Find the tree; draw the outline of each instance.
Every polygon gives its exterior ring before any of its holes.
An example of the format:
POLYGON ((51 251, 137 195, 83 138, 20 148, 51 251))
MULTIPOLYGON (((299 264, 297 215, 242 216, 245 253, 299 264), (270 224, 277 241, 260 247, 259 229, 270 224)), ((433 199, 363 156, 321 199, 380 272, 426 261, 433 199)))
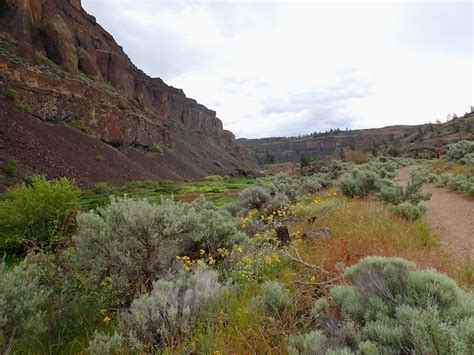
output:
POLYGON ((311 157, 308 156, 304 154, 301 154, 300 157, 300 164, 301 168, 302 168, 310 164, 312 161, 311 157))
POLYGON ((275 158, 274 154, 271 153, 267 151, 265 157, 265 163, 268 164, 273 164, 275 162, 275 158))

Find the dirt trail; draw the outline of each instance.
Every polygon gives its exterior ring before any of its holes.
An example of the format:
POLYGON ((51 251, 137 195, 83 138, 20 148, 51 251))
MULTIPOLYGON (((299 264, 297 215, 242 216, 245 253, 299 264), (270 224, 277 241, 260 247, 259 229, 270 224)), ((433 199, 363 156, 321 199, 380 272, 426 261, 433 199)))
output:
MULTIPOLYGON (((458 256, 464 258, 469 258, 474 261, 474 198, 469 197, 452 191, 447 188, 441 188, 431 184, 425 184, 423 188, 424 192, 432 192, 431 200, 422 202, 428 209, 426 218, 431 228, 439 234, 444 242, 451 245, 458 256)), ((405 186, 409 180, 411 171, 415 170, 416 166, 409 166, 399 170, 398 175, 398 180, 405 186)))

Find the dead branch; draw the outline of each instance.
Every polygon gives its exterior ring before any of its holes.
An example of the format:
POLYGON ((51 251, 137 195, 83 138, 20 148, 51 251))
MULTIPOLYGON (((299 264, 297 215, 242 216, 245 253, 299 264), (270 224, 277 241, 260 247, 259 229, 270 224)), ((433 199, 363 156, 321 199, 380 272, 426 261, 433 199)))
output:
POLYGON ((307 262, 303 260, 298 251, 294 246, 292 246, 293 252, 294 252, 296 256, 292 255, 288 250, 283 251, 283 254, 287 257, 294 262, 299 263, 309 268, 317 271, 318 272, 328 276, 332 276, 334 274, 330 272, 329 272, 322 268, 316 265, 307 262))

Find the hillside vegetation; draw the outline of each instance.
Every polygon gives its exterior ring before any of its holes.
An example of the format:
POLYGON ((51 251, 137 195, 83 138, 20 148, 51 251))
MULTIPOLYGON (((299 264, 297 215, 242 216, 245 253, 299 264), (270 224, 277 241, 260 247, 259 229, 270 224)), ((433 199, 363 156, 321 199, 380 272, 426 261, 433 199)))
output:
POLYGON ((472 286, 474 271, 470 263, 454 257, 423 220, 423 201, 431 197, 420 191, 426 176, 415 171, 405 189, 393 182, 398 168, 421 163, 407 158, 373 158, 363 164, 333 162, 310 176, 273 175, 253 180, 234 180, 213 175, 198 183, 179 185, 168 182, 136 182, 119 188, 100 183, 94 190, 82 191, 71 181, 34 178, 31 183, 10 188, 0 199, 0 247, 6 258, 0 270, 0 338, 3 353, 67 353, 116 354, 141 353, 261 353, 328 354, 425 353, 472 354, 474 298, 466 289, 472 286), (225 204, 208 202, 204 196, 213 197, 228 198, 225 204))

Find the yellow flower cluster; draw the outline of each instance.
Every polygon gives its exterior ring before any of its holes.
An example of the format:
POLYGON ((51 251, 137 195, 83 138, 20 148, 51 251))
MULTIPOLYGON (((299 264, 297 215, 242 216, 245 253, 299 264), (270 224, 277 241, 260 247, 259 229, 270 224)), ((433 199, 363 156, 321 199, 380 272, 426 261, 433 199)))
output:
POLYGON ((296 231, 294 234, 293 232, 292 239, 297 240, 298 240, 302 239, 302 235, 301 231, 297 230, 299 231, 296 231))
POLYGON ((258 211, 256 210, 252 210, 248 212, 246 216, 240 218, 241 224, 244 229, 250 221, 254 218, 258 211))
POLYGON ((274 254, 270 256, 266 256, 264 259, 265 264, 268 265, 272 265, 274 263, 279 263, 281 261, 279 255, 275 254, 274 254))
POLYGON ((107 324, 113 319, 107 315, 107 311, 106 309, 102 309, 100 310, 101 314, 105 317, 102 319, 103 323, 107 324))
POLYGON ((322 199, 320 197, 316 196, 313 200, 312 203, 314 204, 318 204, 322 203, 322 199))
MULTIPOLYGON (((191 259, 188 255, 180 256, 181 255, 176 256, 176 260, 183 262, 183 268, 185 272, 190 272, 193 267, 202 265, 206 264, 210 265, 214 265, 218 262, 211 253, 207 253, 205 250, 201 249, 199 251, 199 258, 195 259, 191 259)), ((217 253, 220 258, 224 258, 230 255, 229 249, 222 247, 217 249, 217 253)), ((234 250, 238 253, 243 253, 243 248, 239 245, 235 245, 234 250)))
POLYGON ((225 257, 229 255, 229 251, 225 248, 224 247, 222 248, 218 248, 217 250, 218 254, 222 257, 225 257))
POLYGON ((253 260, 252 258, 248 256, 244 256, 241 260, 242 263, 248 265, 252 265, 254 261, 253 260))
MULTIPOLYGON (((188 256, 176 256, 176 259, 182 261, 183 263, 183 269, 185 272, 189 272, 193 266, 197 266, 206 264, 203 258, 193 259, 195 260, 192 259, 188 256)), ((209 257, 209 264, 211 265, 215 264, 215 260, 211 257, 209 257)), ((204 250, 200 249, 201 256, 205 255, 201 252, 204 250)))

